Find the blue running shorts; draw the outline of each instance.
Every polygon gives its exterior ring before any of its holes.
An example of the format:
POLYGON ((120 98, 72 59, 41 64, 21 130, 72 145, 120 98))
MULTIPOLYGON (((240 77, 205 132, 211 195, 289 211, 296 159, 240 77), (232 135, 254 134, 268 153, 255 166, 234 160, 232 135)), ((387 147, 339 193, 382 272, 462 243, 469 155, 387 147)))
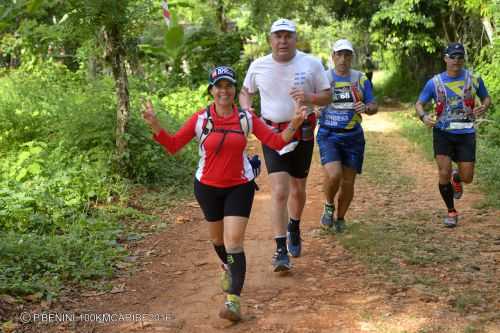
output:
POLYGON ((342 165, 356 170, 358 174, 361 174, 364 157, 365 144, 364 133, 361 126, 351 130, 339 129, 320 126, 317 134, 317 138, 320 154, 321 164, 324 165, 331 162, 341 161, 342 165))

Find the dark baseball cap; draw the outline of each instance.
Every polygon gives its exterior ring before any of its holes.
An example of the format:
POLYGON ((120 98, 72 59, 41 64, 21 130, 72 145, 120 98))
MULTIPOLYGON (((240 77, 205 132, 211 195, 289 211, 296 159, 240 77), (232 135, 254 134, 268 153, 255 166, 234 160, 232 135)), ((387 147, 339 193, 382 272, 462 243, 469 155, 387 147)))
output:
POLYGON ((465 55, 465 50, 464 46, 460 43, 454 42, 455 43, 451 43, 446 47, 445 51, 445 55, 449 56, 457 54, 464 55, 465 55))
POLYGON ((209 75, 209 87, 215 85, 218 81, 223 80, 227 80, 233 84, 236 84, 236 75, 233 69, 227 66, 218 66, 211 70, 211 71, 209 75))

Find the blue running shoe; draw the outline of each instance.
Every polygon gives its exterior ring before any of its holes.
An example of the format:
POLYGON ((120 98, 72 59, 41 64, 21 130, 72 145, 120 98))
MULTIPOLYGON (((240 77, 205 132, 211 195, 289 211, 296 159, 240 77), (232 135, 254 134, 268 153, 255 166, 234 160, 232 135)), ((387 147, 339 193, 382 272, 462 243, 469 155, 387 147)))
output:
POLYGON ((322 226, 326 228, 330 228, 333 226, 334 222, 334 216, 333 218, 335 208, 332 206, 325 204, 324 206, 324 210, 320 220, 321 227, 322 226))
POLYGON ((288 271, 291 269, 291 265, 290 260, 288 254, 285 249, 278 249, 275 253, 272 259, 273 271, 275 272, 279 272, 288 271))
POLYGON ((301 243, 300 230, 298 231, 292 231, 287 232, 288 248, 288 250, 292 256, 293 257, 299 257, 301 253, 301 243))

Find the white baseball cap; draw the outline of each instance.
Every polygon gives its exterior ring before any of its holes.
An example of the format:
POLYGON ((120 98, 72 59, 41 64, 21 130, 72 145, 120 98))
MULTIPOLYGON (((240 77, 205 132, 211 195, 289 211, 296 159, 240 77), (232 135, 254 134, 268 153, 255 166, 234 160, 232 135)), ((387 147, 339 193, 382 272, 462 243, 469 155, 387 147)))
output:
POLYGON ((296 26, 293 21, 286 19, 277 19, 272 25, 269 33, 273 33, 279 31, 283 31, 296 32, 296 26))
POLYGON ((345 39, 338 39, 333 46, 333 52, 337 52, 343 50, 348 50, 354 53, 354 49, 351 42, 349 40, 345 39))

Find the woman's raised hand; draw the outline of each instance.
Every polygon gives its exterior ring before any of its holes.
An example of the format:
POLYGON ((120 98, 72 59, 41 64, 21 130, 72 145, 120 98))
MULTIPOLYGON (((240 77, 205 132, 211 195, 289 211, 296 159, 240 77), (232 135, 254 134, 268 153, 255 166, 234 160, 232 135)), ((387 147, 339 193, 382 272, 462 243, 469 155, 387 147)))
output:
POLYGON ((304 105, 301 105, 297 104, 295 108, 295 112, 294 116, 291 121, 291 124, 293 128, 298 128, 304 121, 307 118, 308 114, 308 107, 304 105))
POLYGON ((150 100, 147 100, 144 105, 145 112, 144 110, 143 114, 143 118, 145 122, 149 125, 155 134, 159 133, 161 129, 161 126, 158 120, 154 111, 153 106, 150 100))

